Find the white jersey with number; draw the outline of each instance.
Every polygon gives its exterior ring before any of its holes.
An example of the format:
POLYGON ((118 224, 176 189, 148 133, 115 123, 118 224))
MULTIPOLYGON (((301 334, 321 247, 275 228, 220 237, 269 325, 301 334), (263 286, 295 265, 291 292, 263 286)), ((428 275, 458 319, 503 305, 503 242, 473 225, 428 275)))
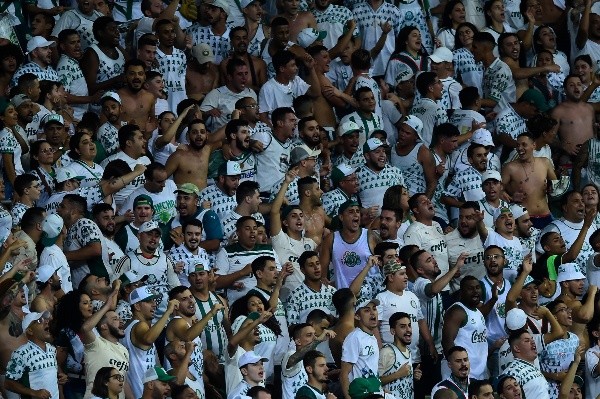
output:
POLYGON ((373 334, 370 334, 357 327, 353 331, 348 334, 342 345, 342 354, 341 361, 352 364, 352 369, 348 377, 350 383, 356 378, 366 378, 370 376, 378 376, 379 347, 377 340, 373 334))

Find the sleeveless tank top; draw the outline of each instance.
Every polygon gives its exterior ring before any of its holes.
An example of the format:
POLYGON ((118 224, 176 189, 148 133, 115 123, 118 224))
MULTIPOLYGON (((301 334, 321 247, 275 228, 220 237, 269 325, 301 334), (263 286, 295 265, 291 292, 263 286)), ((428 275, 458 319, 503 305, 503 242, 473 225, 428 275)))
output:
MULTIPOLYGON (((505 279, 502 287, 498 289, 498 299, 492 311, 488 315, 486 322, 486 327, 488 331, 488 341, 492 343, 499 339, 507 336, 504 326, 505 326, 506 312, 505 307, 506 297, 510 288, 510 283, 505 279)), ((492 297, 492 290, 493 284, 486 275, 481 282, 483 296, 482 300, 484 303, 492 297)))
MULTIPOLYGON (((371 254, 368 241, 368 230, 363 228, 360 236, 356 242, 352 243, 345 242, 340 233, 335 231, 334 235, 331 262, 333 266, 333 278, 338 289, 343 288, 348 288, 352 282, 365 266, 368 258, 371 254)), ((373 267, 369 273, 374 270, 373 267)))
MULTIPOLYGON (((223 325, 224 312, 220 312, 211 318, 204 329, 201 339, 203 346, 209 350, 213 351, 219 360, 220 364, 225 362, 224 353, 226 349, 228 341, 223 325)), ((216 303, 222 303, 220 299, 213 293, 209 291, 209 297, 207 301, 202 301, 196 298, 196 301, 198 310, 196 314, 199 319, 205 317, 216 303)))
POLYGON ((146 370, 150 369, 156 365, 157 353, 154 343, 150 348, 146 350, 139 348, 132 342, 131 335, 133 327, 139 323, 139 320, 133 320, 129 326, 125 330, 125 336, 123 339, 123 343, 129 353, 129 369, 127 374, 127 378, 130 384, 133 394, 135 398, 141 398, 143 390, 143 381, 146 370))
POLYGON ((417 143, 413 149, 407 155, 398 155, 393 148, 391 152, 391 164, 402 170, 405 182, 410 195, 412 195, 425 192, 426 186, 425 178, 423 168, 421 164, 418 160, 418 155, 420 148, 425 144, 421 143, 417 143))
MULTIPOLYGON (((413 373, 412 368, 409 375, 403 378, 397 379, 383 386, 384 388, 393 394, 397 398, 413 398, 413 373)), ((384 347, 390 348, 394 351, 395 359, 394 364, 387 370, 383 372, 382 376, 386 376, 396 373, 406 362, 411 362, 410 349, 407 348, 408 353, 408 357, 402 352, 400 350, 396 345, 387 343, 389 344, 384 344, 384 347)))
POLYGON ((114 77, 123 73, 124 69, 125 59, 123 54, 120 49, 116 48, 119 55, 116 60, 111 58, 104 53, 95 43, 89 46, 94 50, 98 57, 99 61, 96 83, 104 82, 114 77))
POLYGON ((484 317, 479 310, 471 310, 461 303, 457 302, 452 306, 460 306, 465 312, 467 317, 466 324, 460 328, 454 341, 454 344, 466 348, 469 355, 469 359, 471 364, 470 371, 470 377, 478 379, 485 379, 487 372, 486 366, 487 356, 481 356, 481 354, 487 354, 488 349, 487 338, 487 330, 484 317))

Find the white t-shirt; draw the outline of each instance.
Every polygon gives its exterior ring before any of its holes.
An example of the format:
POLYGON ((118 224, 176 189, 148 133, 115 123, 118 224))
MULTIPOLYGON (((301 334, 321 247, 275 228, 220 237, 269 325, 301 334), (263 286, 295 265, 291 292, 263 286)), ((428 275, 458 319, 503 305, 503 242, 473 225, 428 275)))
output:
POLYGON ((127 198, 121 207, 118 213, 121 215, 125 214, 128 210, 133 210, 133 203, 136 197, 140 195, 147 195, 152 199, 154 212, 153 220, 162 224, 166 224, 177 215, 176 204, 176 194, 174 193, 177 187, 173 180, 167 179, 165 182, 165 186, 160 193, 149 192, 143 185, 134 190, 127 198))
POLYGON ((365 332, 361 329, 357 327, 348 334, 342 345, 342 354, 341 361, 353 364, 349 377, 349 382, 351 382, 356 378, 365 378, 378 375, 378 369, 379 349, 377 341, 374 335, 365 332))
POLYGON ((279 233, 271 237, 271 243, 281 262, 285 263, 289 261, 293 264, 294 269, 293 273, 287 277, 283 288, 286 292, 282 299, 287 299, 289 293, 301 285, 304 280, 304 276, 300 269, 298 262, 298 259, 303 252, 308 251, 314 251, 318 245, 311 239, 303 236, 300 240, 291 239, 282 229, 279 233))
POLYGON ((235 103, 239 100, 246 97, 250 97, 256 100, 257 98, 256 93, 251 88, 246 88, 238 93, 234 93, 226 86, 222 86, 208 92, 204 98, 200 107, 200 110, 204 112, 209 111, 212 109, 217 109, 221 111, 221 115, 217 117, 213 117, 206 113, 207 127, 212 133, 228 123, 231 119, 231 115, 235 108, 235 103))
POLYGON ((522 246, 518 237, 514 237, 510 240, 502 236, 493 230, 488 229, 488 235, 484 243, 484 247, 488 247, 491 245, 496 245, 504 249, 504 254, 508 263, 504 268, 504 277, 513 283, 516 278, 518 269, 521 265, 525 256, 527 255, 528 251, 522 246))
MULTIPOLYGON (((404 236, 405 245, 414 244, 432 254, 436 261, 441 272, 440 276, 446 274, 449 269, 449 261, 447 245, 443 231, 439 223, 432 221, 431 227, 419 222, 414 221, 408 228, 404 236)), ((449 290, 448 285, 443 290, 449 290)))
POLYGON ((281 107, 292 107, 295 98, 306 93, 310 87, 305 81, 298 76, 297 76, 287 84, 282 84, 278 82, 273 78, 269 79, 261 88, 259 94, 259 113, 267 112, 270 116, 272 111, 281 107))
MULTIPOLYGON (((119 210, 135 189, 141 186, 145 183, 145 179, 144 174, 141 174, 125 187, 114 194, 114 199, 119 210)), ((115 154, 105 159, 100 165, 105 168, 107 164, 111 161, 118 159, 124 160, 132 170, 134 169, 137 164, 149 165, 151 162, 147 156, 143 156, 137 159, 133 159, 122 151, 120 151, 115 154)))
POLYGON ((600 359, 597 355, 600 354, 600 346, 596 345, 586 351, 585 356, 585 397, 590 398, 596 398, 600 393, 600 377, 593 377, 592 374, 595 370, 597 372, 598 363, 600 362, 600 359))

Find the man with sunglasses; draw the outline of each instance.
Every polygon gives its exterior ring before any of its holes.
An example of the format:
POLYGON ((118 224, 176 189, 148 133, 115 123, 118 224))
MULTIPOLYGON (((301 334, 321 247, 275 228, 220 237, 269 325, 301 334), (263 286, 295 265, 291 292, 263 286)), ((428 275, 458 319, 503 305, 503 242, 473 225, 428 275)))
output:
POLYGON ((22 327, 28 341, 13 352, 7 366, 5 388, 18 395, 46 399, 59 397, 58 382, 65 383, 67 378, 63 373, 59 373, 56 357, 56 348, 50 344, 52 340, 49 325, 51 318, 50 312, 40 313, 33 312, 26 315, 22 322, 22 327))

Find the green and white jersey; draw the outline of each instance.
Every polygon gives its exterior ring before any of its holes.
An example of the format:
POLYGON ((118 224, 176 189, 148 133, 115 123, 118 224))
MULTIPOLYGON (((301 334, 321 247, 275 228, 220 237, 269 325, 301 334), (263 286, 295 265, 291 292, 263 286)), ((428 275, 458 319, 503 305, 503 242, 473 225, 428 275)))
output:
POLYGON ((93 22, 99 17, 103 15, 96 10, 93 10, 90 15, 83 14, 77 7, 64 12, 56 23, 52 32, 52 36, 58 37, 59 33, 65 29, 75 29, 79 35, 81 40, 81 50, 84 51, 92 44, 97 42, 93 34, 93 22))
POLYGON ((40 80, 48 80, 57 82, 61 81, 56 71, 52 66, 47 66, 46 68, 42 68, 35 62, 31 61, 31 62, 26 63, 18 68, 12 78, 11 83, 11 87, 16 86, 19 78, 23 75, 27 73, 33 73, 40 80))
POLYGON ((257 101, 256 93, 250 88, 247 87, 239 93, 232 92, 226 85, 214 89, 207 93, 202 102, 200 110, 206 113, 209 110, 216 109, 222 112, 219 117, 210 116, 207 117, 207 127, 212 133, 227 124, 231 119, 232 112, 235 110, 235 104, 237 101, 246 97, 250 97, 257 101))
POLYGON ((588 177, 590 181, 597 185, 600 184, 600 139, 593 137, 588 142, 588 163, 586 169, 588 177))
POLYGON ((206 201, 210 201, 212 210, 216 213, 219 218, 222 222, 226 216, 237 206, 235 195, 229 196, 224 192, 215 184, 210 186, 209 186, 202 190, 199 195, 199 201, 202 202, 206 201))
MULTIPOLYGON (((285 198, 289 205, 299 205, 298 182, 299 178, 297 175, 292 182, 288 186, 285 193, 285 198)), ((269 202, 273 202, 279 191, 282 185, 285 177, 275 184, 271 190, 271 193, 270 197, 269 202)), ((319 181, 319 179, 316 180, 319 181)))
MULTIPOLYGON (((253 152, 248 150, 236 157, 233 157, 229 160, 239 162, 241 172, 240 183, 244 181, 256 181, 256 176, 257 168, 256 157, 253 152)), ((221 149, 212 152, 209 159, 208 178, 217 180, 219 167, 226 162, 221 149)), ((257 126, 260 130, 263 124, 260 127, 257 122, 257 126)))
MULTIPOLYGON (((213 352, 219 360, 222 365, 225 361, 225 357, 224 355, 227 348, 228 341, 223 322, 225 316, 223 308, 209 320, 201 335, 203 347, 213 352)), ((223 304, 223 302, 214 292, 209 292, 209 296, 207 301, 202 301, 195 296, 197 306, 196 317, 200 320, 206 316, 217 303, 223 304)))
POLYGON ((379 347, 377 340, 374 335, 365 332, 357 326, 353 331, 349 333, 342 345, 342 355, 341 360, 352 364, 352 369, 349 376, 350 383, 356 378, 367 378, 371 376, 378 376, 379 347))
POLYGON ((355 82, 354 91, 358 90, 360 88, 365 87, 370 88, 374 95, 376 106, 374 113, 381 117, 383 116, 381 103, 382 101, 381 95, 381 91, 378 84, 376 80, 372 78, 369 74, 363 74, 365 73, 359 75, 355 82))
POLYGON ((286 366, 289 359, 297 350, 289 350, 284 356, 282 362, 282 399, 294 399, 299 389, 308 383, 308 377, 304 368, 302 360, 301 360, 288 369, 286 366))
POLYGON ((504 253, 507 264, 503 270, 504 277, 508 279, 512 284, 517 276, 517 270, 521 265, 525 256, 528 254, 528 250, 524 249, 519 241, 518 237, 513 237, 510 239, 505 238, 493 230, 488 229, 488 235, 484 243, 484 247, 487 247, 491 245, 496 245, 504 249, 504 253))
POLYGON ((549 385, 542 372, 531 363, 520 359, 514 359, 507 367, 504 371, 504 374, 511 376, 516 379, 523 389, 526 398, 546 399, 550 399, 549 390, 549 385))
MULTIPOLYGON (((277 337, 274 332, 263 324, 259 324, 258 327, 260 338, 260 342, 254 348, 254 352, 261 357, 269 359, 269 362, 264 362, 265 376, 265 381, 271 381, 274 373, 275 359, 274 355, 277 342, 277 337)), ((246 319, 246 315, 241 315, 234 320, 232 324, 232 330, 237 332, 240 328, 240 326, 246 319)), ((282 329, 286 327, 283 325, 282 329)))
POLYGON ((147 195, 152 199, 154 212, 153 220, 161 224, 165 225, 172 219, 177 216, 176 201, 176 194, 174 193, 177 189, 177 187, 173 180, 167 179, 165 182, 165 187, 158 193, 148 191, 143 185, 134 190, 131 195, 127 199, 119 211, 119 214, 124 214, 129 210, 133 210, 133 202, 138 195, 147 195))
POLYGON ((359 146, 358 150, 350 157, 352 158, 347 158, 343 153, 333 159, 333 165, 336 166, 342 163, 344 163, 350 167, 356 169, 365 164, 365 159, 363 154, 362 147, 359 146))
POLYGON ((192 41, 194 45, 201 43, 205 43, 211 46, 214 56, 214 63, 218 64, 229 55, 231 48, 229 36, 230 32, 229 28, 221 35, 216 35, 212 32, 212 28, 209 26, 204 27, 197 23, 195 23, 184 31, 192 37, 192 41))
MULTIPOLYGON (((78 250, 88 245, 96 242, 101 243, 102 234, 98 226, 92 220, 85 218, 81 218, 68 228, 67 232, 67 236, 64 243, 64 253, 68 252, 78 250)), ((83 261, 71 261, 70 263, 72 276, 73 286, 78 287, 82 279, 89 273, 99 276, 109 277, 108 273, 102 261, 102 256, 97 256, 83 261)))
POLYGON ((323 194, 322 199, 323 207, 326 214, 330 216, 334 216, 338 214, 339 206, 348 200, 351 199, 358 202, 358 198, 356 195, 348 196, 341 188, 336 188, 323 194))
POLYGON ((482 189, 481 173, 470 165, 465 170, 460 170, 454 177, 444 192, 444 195, 459 199, 463 199, 466 201, 478 201, 486 197, 482 189))
POLYGON ((357 111, 356 111, 343 117, 340 121, 340 125, 348 121, 351 121, 355 123, 363 129, 359 134, 359 148, 363 149, 362 147, 371 133, 376 130, 384 129, 383 124, 383 120, 380 115, 375 112, 368 116, 362 115, 357 111))
MULTIPOLYGON (((275 365, 281 365, 284 356, 288 349, 290 342, 289 331, 285 308, 281 299, 279 299, 275 310, 273 314, 280 325, 282 330, 281 336, 276 336, 276 343, 275 350, 271 359, 271 362, 275 365)), ((251 291, 254 291, 259 294, 268 302, 272 292, 266 291, 258 287, 254 287, 251 291)))
MULTIPOLYGON (((311 11, 313 13, 317 22, 318 31, 328 31, 327 35, 323 41, 323 45, 328 49, 332 48, 337 44, 338 40, 345 32, 346 23, 354 18, 352 11, 346 7, 333 4, 331 4, 323 11, 315 9, 311 11)), ((354 33, 354 36, 358 36, 359 32, 357 28, 354 33)))
POLYGON ((163 52, 157 47, 156 56, 156 60, 159 65, 159 71, 162 75, 168 96, 167 99, 169 106, 171 110, 176 110, 179 103, 180 102, 187 98, 185 87, 185 79, 187 64, 187 59, 185 53, 173 46, 171 54, 167 54, 163 52))
POLYGON ((430 331, 437 353, 439 354, 443 353, 441 344, 442 332, 442 311, 443 309, 441 296, 439 293, 432 297, 429 297, 426 293, 426 287, 433 282, 422 277, 418 277, 414 282, 412 290, 419 299, 421 304, 421 309, 430 331))
POLYGON ((189 286, 188 274, 194 271, 197 264, 202 264, 205 269, 211 269, 213 265, 207 252, 202 248, 198 246, 197 253, 192 253, 183 243, 179 246, 173 246, 169 253, 174 262, 183 262, 185 265, 184 272, 178 274, 181 285, 189 286))
POLYGON ((413 372, 411 355, 411 351, 407 346, 406 351, 401 351, 394 343, 387 343, 380 350, 378 371, 380 376, 388 376, 393 374, 399 370, 404 364, 408 363, 410 366, 410 370, 409 375, 391 382, 383 386, 383 388, 393 394, 396 399, 413 399, 414 395, 413 378, 413 372))
MULTIPOLYGON (((241 270, 259 256, 269 256, 274 257, 276 261, 277 269, 281 271, 281 266, 278 258, 271 245, 257 244, 251 249, 244 248, 239 243, 235 243, 220 249, 216 257, 216 265, 218 265, 217 275, 228 275, 241 270)), ((253 288, 256 287, 256 278, 252 275, 248 275, 236 281, 242 283, 244 287, 239 290, 227 289, 227 298, 229 303, 233 303, 237 299, 243 296, 253 288)))
MULTIPOLYGON (((230 240, 237 241, 236 228, 236 221, 243 216, 232 210, 222 219, 221 219, 223 227, 223 240, 225 244, 230 240)), ((265 220, 262 214, 258 212, 251 216, 258 222, 265 224, 265 220)))
POLYGON ((453 52, 454 69, 458 80, 465 86, 470 86, 477 87, 480 95, 483 94, 482 81, 483 83, 483 64, 480 62, 475 62, 473 55, 465 46, 453 52))
MULTIPOLYGON (((490 344, 502 338, 506 338, 507 334, 505 329, 506 311, 505 307, 506 297, 511 286, 510 282, 506 279, 503 279, 502 285, 498 287, 498 299, 495 304, 492 311, 486 316, 487 340, 490 344)), ((482 303, 486 303, 492 296, 494 284, 487 275, 480 281, 482 294, 481 299, 482 303)))
POLYGON ((428 148, 431 144, 432 136, 434 127, 444 123, 448 122, 447 114, 443 106, 429 98, 421 97, 413 104, 410 114, 419 118, 423 123, 423 128, 420 135, 422 141, 428 148))
MULTIPOLYGON (((113 155, 117 153, 119 149, 118 136, 118 128, 114 126, 114 125, 107 121, 102 125, 100 127, 97 135, 100 142, 104 148, 107 156, 113 155)), ((121 125, 124 126, 123 122, 121 125)))
POLYGON ((312 310, 319 309, 329 314, 336 314, 331 301, 336 289, 330 285, 322 284, 319 291, 315 291, 304 284, 302 284, 292 292, 286 304, 287 312, 287 320, 290 325, 306 322, 306 318, 312 310))
POLYGON ((404 185, 404 178, 402 172, 397 168, 388 164, 386 164, 384 168, 378 172, 373 171, 366 165, 361 166, 356 172, 359 182, 360 190, 358 194, 363 208, 368 208, 375 205, 381 206, 385 192, 390 187, 396 185, 404 185))
POLYGON ((321 391, 307 384, 299 388, 295 396, 295 399, 326 399, 326 395, 321 391))
POLYGON ((484 198, 478 201, 480 208, 484 213, 484 223, 488 229, 494 229, 494 224, 493 219, 495 214, 499 209, 504 208, 508 208, 509 204, 505 201, 501 199, 497 208, 491 204, 484 198))
POLYGON ((512 139, 516 140, 519 135, 527 132, 526 120, 517 113, 511 105, 509 105, 501 111, 496 118, 496 134, 505 134, 512 138, 512 139))
POLYGON ((6 367, 6 379, 16 381, 24 386, 33 390, 37 390, 44 389, 50 392, 51 398, 58 398, 59 394, 57 377, 58 373, 58 369, 56 357, 56 348, 47 343, 45 350, 29 340, 28 342, 13 351, 6 367))
POLYGON ((304 276, 300 269, 298 262, 299 257, 303 252, 311 250, 313 251, 317 248, 317 244, 312 239, 303 236, 300 240, 293 239, 282 230, 279 233, 271 237, 271 243, 280 260, 284 263, 291 262, 294 269, 292 274, 287 277, 280 293, 280 298, 286 302, 291 291, 297 288, 304 280, 304 276))
MULTIPOLYGON (((89 94, 87 84, 83 75, 83 73, 78 61, 64 54, 62 54, 58 62, 56 70, 65 89, 69 93, 76 96, 88 96, 89 94)), ((80 121, 84 113, 88 111, 89 104, 75 104, 71 103, 70 105, 73 109, 74 118, 80 121)), ((82 50, 86 50, 85 49, 82 44, 82 50)))
POLYGON ((497 106, 493 108, 499 111, 504 109, 511 103, 516 103, 516 86, 510 69, 507 64, 502 61, 497 57, 488 68, 484 71, 483 86, 483 98, 493 100, 497 102, 497 106))
MULTIPOLYGON (((25 173, 24 169, 21 162, 22 151, 19 143, 12 131, 7 128, 3 128, 5 129, 0 130, 0 154, 13 154, 13 162, 16 174, 16 175, 20 175, 25 173)), ((4 166, 4 162, 0 160, 0 165, 4 166)), ((37 135, 36 138, 37 141, 37 135)))
POLYGON ((146 371, 156 366, 158 357, 157 351, 154 343, 147 349, 141 349, 133 343, 131 335, 134 326, 138 324, 141 320, 134 319, 125 330, 125 337, 121 340, 123 344, 129 352, 129 369, 126 378, 129 383, 134 396, 137 398, 141 398, 143 390, 143 380, 146 371))
POLYGON ((68 166, 72 169, 76 176, 82 176, 86 177, 81 181, 80 187, 91 187, 98 186, 104 172, 104 168, 99 165, 94 163, 92 166, 87 165, 84 161, 77 160, 73 162, 68 166))
POLYGON ((12 227, 15 228, 19 226, 22 218, 24 214, 29 208, 30 207, 20 202, 16 202, 13 206, 11 210, 12 223, 12 227))

